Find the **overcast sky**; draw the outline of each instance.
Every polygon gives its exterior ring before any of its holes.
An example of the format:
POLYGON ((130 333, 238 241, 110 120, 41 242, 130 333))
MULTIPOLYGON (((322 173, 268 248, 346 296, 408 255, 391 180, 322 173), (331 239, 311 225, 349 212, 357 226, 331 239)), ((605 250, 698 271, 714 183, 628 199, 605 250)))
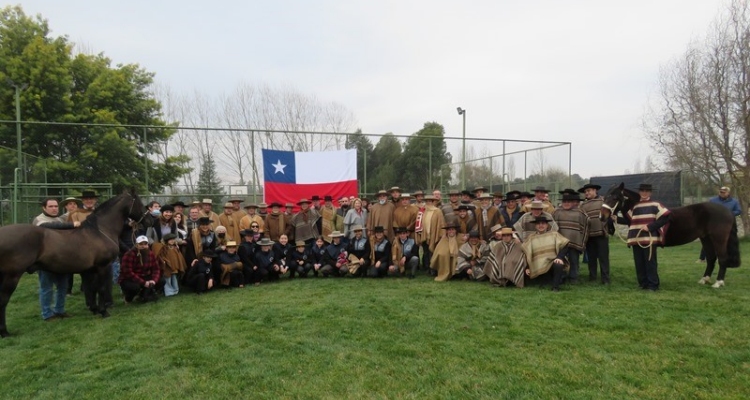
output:
MULTIPOLYGON (((659 67, 683 53, 691 40, 703 36, 725 2, 717 0, 633 0, 625 2, 556 0, 522 1, 344 1, 101 1, 21 1, 26 14, 40 13, 49 20, 54 35, 64 35, 122 63, 138 63, 157 74, 157 81, 179 92, 198 91, 212 95, 231 92, 239 82, 292 86, 326 102, 335 101, 352 110, 363 132, 409 134, 419 130, 426 120, 444 124, 448 136, 461 137, 462 121, 455 107, 467 109, 466 137, 478 137, 572 142, 573 172, 585 176, 623 174, 652 151, 639 129, 645 107, 656 94, 659 67)), ((459 141, 450 142, 450 151, 460 155, 459 141)))

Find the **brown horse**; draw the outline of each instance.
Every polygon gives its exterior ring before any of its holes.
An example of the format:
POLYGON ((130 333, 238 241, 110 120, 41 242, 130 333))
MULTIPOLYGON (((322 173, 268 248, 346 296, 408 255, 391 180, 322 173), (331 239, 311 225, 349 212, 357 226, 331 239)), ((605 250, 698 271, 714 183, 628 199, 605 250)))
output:
MULTIPOLYGON (((144 206, 136 194, 132 191, 112 198, 101 205, 83 222, 79 228, 67 230, 55 230, 27 224, 19 224, 0 227, 0 338, 9 336, 6 324, 6 308, 10 298, 23 274, 43 270, 58 273, 77 273, 94 268, 98 276, 106 276, 106 270, 120 253, 118 241, 127 217, 140 222, 145 217, 144 206)), ((104 296, 106 282, 102 279, 95 279, 98 293, 100 298, 104 296)), ((104 317, 109 315, 104 304, 100 304, 98 312, 104 317)))
MULTIPOLYGON (((724 286, 726 269, 739 267, 741 263, 736 221, 731 212, 722 205, 709 202, 705 202, 672 209, 670 219, 664 238, 664 247, 678 246, 700 239, 706 253, 707 265, 704 274, 699 283, 704 284, 709 283, 717 258, 719 265, 719 271, 716 282, 712 287, 717 288, 724 286)), ((627 189, 622 182, 619 186, 612 187, 604 197, 602 219, 608 218, 610 214, 616 214, 620 211, 624 217, 640 201, 640 193, 627 189)))

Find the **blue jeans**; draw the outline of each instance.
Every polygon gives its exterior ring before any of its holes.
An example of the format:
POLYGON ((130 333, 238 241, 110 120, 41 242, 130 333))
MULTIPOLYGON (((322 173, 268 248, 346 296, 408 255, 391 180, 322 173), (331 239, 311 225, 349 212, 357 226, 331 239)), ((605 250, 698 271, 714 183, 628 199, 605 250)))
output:
POLYGON ((38 272, 40 285, 39 296, 43 319, 47 319, 57 314, 63 314, 65 310, 66 293, 68 284, 68 274, 59 274, 51 272, 39 270, 38 272), (54 309, 52 308, 53 288, 53 284, 56 288, 54 309))

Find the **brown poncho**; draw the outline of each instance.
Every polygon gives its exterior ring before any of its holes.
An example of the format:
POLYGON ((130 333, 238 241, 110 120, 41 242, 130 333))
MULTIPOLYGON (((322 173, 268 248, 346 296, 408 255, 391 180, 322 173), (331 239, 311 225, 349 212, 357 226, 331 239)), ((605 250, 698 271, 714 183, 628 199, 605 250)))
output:
POLYGON ((449 237, 444 233, 440 240, 437 244, 432 255, 430 262, 430 267, 438 272, 435 281, 447 281, 452 277, 456 269, 458 257, 458 250, 459 246, 457 237, 449 237))
POLYGON ((528 267, 530 271, 530 278, 533 279, 548 272, 552 265, 553 261, 562 248, 568 245, 569 240, 557 232, 549 231, 541 234, 535 232, 529 236, 523 244, 523 250, 526 256, 528 267))
POLYGON ((156 256, 162 272, 162 276, 169 279, 172 275, 184 273, 187 268, 186 262, 178 247, 170 248, 162 242, 157 242, 152 245, 152 250, 156 256))
POLYGON ((512 240, 508 243, 501 241, 490 243, 490 250, 485 267, 485 271, 491 283, 500 286, 506 286, 508 282, 512 282, 515 286, 520 288, 524 287, 524 278, 526 266, 526 257, 521 245, 512 240))

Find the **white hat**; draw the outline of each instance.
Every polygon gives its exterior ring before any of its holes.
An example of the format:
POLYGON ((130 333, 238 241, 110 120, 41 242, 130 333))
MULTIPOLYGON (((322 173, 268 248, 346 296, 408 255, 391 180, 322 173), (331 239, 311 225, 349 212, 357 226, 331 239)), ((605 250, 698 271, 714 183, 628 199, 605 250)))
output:
POLYGON ((148 238, 144 235, 140 235, 142 236, 138 236, 135 241, 136 243, 137 244, 145 242, 148 242, 148 238))

